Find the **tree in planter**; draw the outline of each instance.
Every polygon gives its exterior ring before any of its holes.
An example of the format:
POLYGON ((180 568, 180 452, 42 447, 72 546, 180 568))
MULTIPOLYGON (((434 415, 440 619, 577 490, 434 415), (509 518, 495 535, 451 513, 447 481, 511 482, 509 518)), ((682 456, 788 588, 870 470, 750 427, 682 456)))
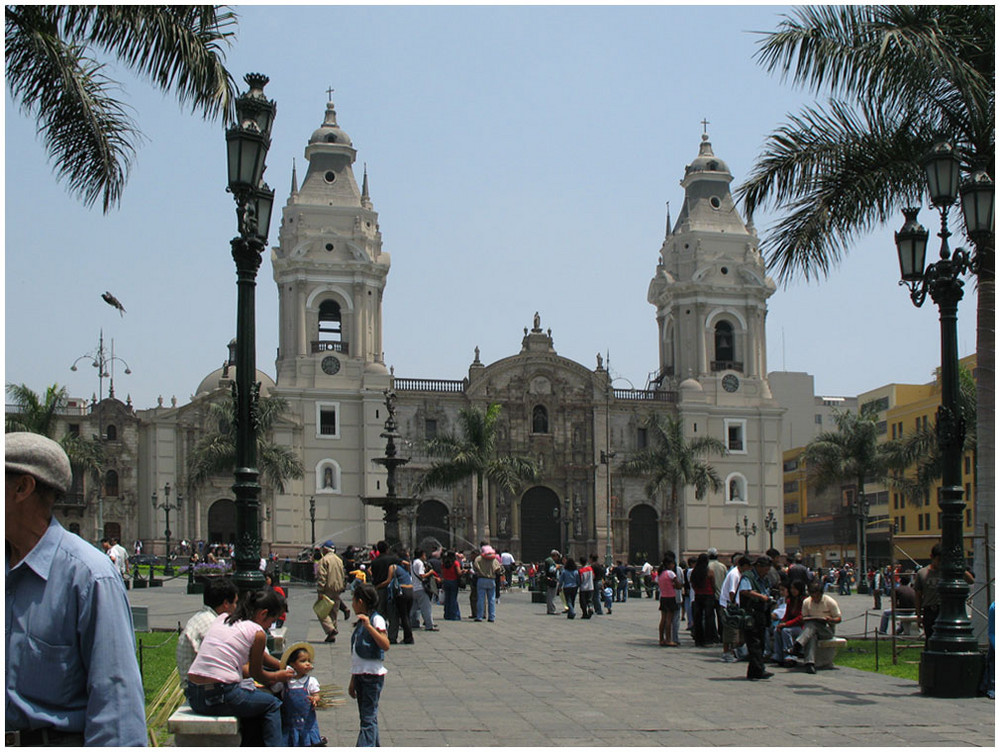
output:
POLYGON ((675 521, 674 549, 679 557, 683 549, 681 537, 680 502, 680 490, 687 486, 694 486, 696 499, 702 499, 709 491, 720 492, 724 484, 714 467, 703 458, 713 456, 724 456, 728 450, 723 442, 713 437, 700 437, 691 441, 684 437, 682 421, 670 416, 662 417, 653 413, 645 422, 649 431, 650 445, 634 454, 621 465, 620 470, 624 475, 648 477, 645 490, 650 500, 662 493, 667 493, 666 511, 675 521))
POLYGON ((501 454, 497 448, 501 408, 500 404, 491 404, 484 410, 473 407, 461 408, 458 417, 459 433, 432 439, 427 446, 428 453, 439 458, 418 480, 414 489, 418 493, 433 487, 451 487, 470 477, 476 480, 476 542, 488 539, 490 534, 488 520, 489 512, 484 503, 484 489, 487 481, 505 492, 513 494, 518 490, 522 481, 534 479, 537 474, 537 467, 531 458, 501 454))

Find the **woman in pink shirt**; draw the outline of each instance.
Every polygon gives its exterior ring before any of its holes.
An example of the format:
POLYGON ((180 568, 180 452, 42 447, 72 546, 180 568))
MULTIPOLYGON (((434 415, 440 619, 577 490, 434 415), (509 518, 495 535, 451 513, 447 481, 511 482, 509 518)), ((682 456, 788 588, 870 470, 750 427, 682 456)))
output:
MULTIPOLYGON (((243 685, 244 678, 243 667, 248 664, 250 676, 263 685, 289 681, 296 674, 290 667, 276 672, 264 669, 267 630, 286 610, 285 599, 274 590, 266 589, 250 593, 240 599, 234 614, 220 614, 207 633, 189 670, 186 693, 190 706, 195 713, 214 716, 261 717, 263 721, 263 742, 265 746, 281 746, 283 742, 281 726, 280 700, 269 692, 255 690, 251 682, 249 687, 243 685)), ((268 665, 281 666, 269 654, 268 665)))
POLYGON ((674 557, 668 553, 664 558, 656 581, 660 591, 660 603, 659 642, 661 646, 675 647, 680 644, 671 640, 674 620, 678 611, 677 590, 677 577, 674 557))

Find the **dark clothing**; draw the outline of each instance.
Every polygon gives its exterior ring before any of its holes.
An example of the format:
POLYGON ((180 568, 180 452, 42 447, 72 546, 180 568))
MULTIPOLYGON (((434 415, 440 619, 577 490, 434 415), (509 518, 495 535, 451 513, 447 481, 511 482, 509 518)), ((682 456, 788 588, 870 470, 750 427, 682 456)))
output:
MULTIPOLYGON (((764 661, 765 635, 769 620, 769 603, 758 598, 743 595, 746 591, 741 589, 739 597, 739 604, 748 614, 752 615, 752 625, 746 627, 743 631, 748 657, 747 679, 758 679, 764 677, 766 670, 764 661)), ((754 592, 767 595, 769 588, 766 578, 759 578, 754 570, 748 570, 741 579, 741 586, 744 581, 749 581, 754 592)))
POLYGON ((400 560, 391 554, 385 553, 373 560, 370 566, 369 570, 371 578, 370 583, 377 588, 387 577, 390 565, 400 565, 400 560))
POLYGON ((804 584, 809 582, 812 579, 808 568, 803 565, 795 562, 794 564, 790 565, 787 572, 789 582, 798 581, 804 584))
POLYGON ((911 610, 915 609, 915 592, 912 586, 906 585, 900 585, 895 588, 896 598, 896 610, 911 610))

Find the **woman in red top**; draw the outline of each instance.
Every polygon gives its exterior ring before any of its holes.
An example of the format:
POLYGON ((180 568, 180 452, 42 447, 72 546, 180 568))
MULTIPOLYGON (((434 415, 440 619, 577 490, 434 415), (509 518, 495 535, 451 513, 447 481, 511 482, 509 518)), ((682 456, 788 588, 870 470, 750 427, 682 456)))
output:
POLYGON ((458 600, 459 581, 461 574, 461 568, 458 562, 454 551, 449 550, 443 554, 441 574, 442 582, 442 589, 444 593, 444 619, 456 621, 461 620, 460 611, 458 600))
POLYGON ((714 576, 709 567, 709 558, 707 553, 701 553, 698 558, 692 570, 690 579, 694 595, 692 607, 692 636, 697 647, 702 647, 718 643, 718 633, 716 623, 715 592, 714 576))
POLYGON ((785 614, 775 627, 775 632, 773 657, 779 664, 787 666, 794 665, 794 659, 790 659, 792 646, 795 639, 801 634, 803 625, 802 606, 804 598, 804 584, 797 580, 793 580, 789 583, 785 614))

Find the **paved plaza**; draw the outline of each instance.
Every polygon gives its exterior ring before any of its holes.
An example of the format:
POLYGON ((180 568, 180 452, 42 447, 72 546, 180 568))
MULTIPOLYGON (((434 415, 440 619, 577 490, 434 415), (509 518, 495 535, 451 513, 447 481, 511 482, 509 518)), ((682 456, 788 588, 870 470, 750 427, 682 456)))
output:
MULTIPOLYGON (((444 622, 440 605, 433 612, 441 631, 416 633, 414 645, 394 645, 385 657, 389 671, 380 705, 381 745, 414 747, 553 746, 827 746, 878 747, 995 745, 994 701, 983 698, 952 700, 923 697, 917 683, 844 668, 819 671, 816 675, 776 667, 770 680, 752 683, 745 680, 746 663, 723 664, 720 648, 695 648, 682 624, 680 649, 656 645, 658 614, 654 601, 646 598, 615 605, 613 614, 585 620, 545 615, 545 604, 533 604, 527 591, 503 594, 495 623, 444 622)), ((287 639, 315 643, 317 680, 345 688, 349 679, 349 629, 333 644, 322 643, 323 633, 312 612, 314 589, 303 586, 290 588, 287 639)), ((176 628, 201 606, 201 596, 186 595, 183 580, 174 580, 161 589, 130 591, 132 605, 148 605, 151 628, 176 628)), ((357 705, 348 698, 345 704, 319 711, 319 725, 332 746, 354 746, 358 728, 357 705)), ((846 619, 837 634, 847 637, 864 633, 869 596, 838 597, 846 619)), ((463 618, 469 613, 468 592, 460 593, 463 618)), ((867 616, 868 631, 878 623, 874 611, 867 616)), ((889 642, 881 643, 884 660, 889 660, 889 642)), ((917 651, 910 651, 906 659, 917 660, 917 651)))

